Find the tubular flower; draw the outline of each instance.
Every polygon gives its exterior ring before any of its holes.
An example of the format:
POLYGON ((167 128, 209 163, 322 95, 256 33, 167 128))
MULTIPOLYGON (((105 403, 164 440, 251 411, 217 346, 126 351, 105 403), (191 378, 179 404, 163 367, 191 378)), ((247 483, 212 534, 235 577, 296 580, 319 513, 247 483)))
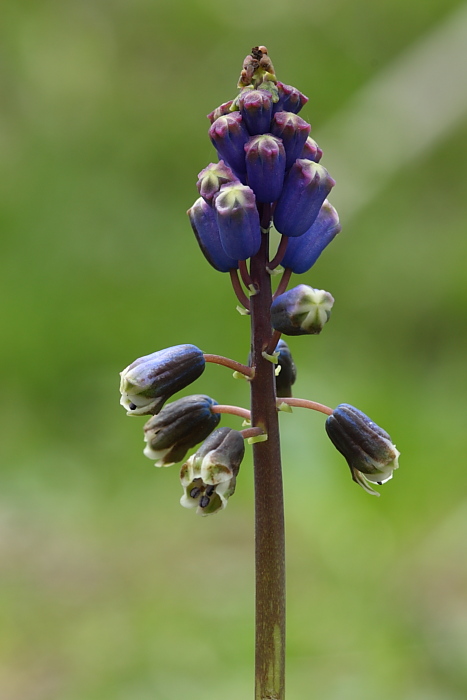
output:
POLYGON ((209 130, 209 135, 214 146, 220 158, 224 160, 241 180, 244 180, 246 172, 244 146, 250 137, 242 118, 240 112, 233 112, 220 117, 214 122, 209 130))
POLYGON ((300 158, 310 160, 314 162, 319 163, 322 158, 323 152, 314 139, 308 137, 303 148, 300 158))
POLYGON ((275 103, 273 107, 274 112, 283 111, 297 114, 308 101, 308 97, 303 94, 296 88, 278 81, 277 83, 277 87, 279 98, 278 102, 275 103))
POLYGON ((222 186, 214 201, 214 206, 217 213, 217 222, 219 229, 221 243, 227 255, 236 260, 244 260, 256 254, 261 244, 261 235, 259 215, 256 205, 256 200, 252 189, 239 183, 222 186))
POLYGON ((127 415, 144 415, 157 414, 170 396, 184 388, 194 381, 203 373, 205 366, 205 361, 202 351, 194 345, 187 344, 167 348, 137 359, 120 373, 121 377, 120 390, 122 395, 120 402, 127 411, 127 415))
POLYGON ((348 404, 340 404, 327 419, 325 425, 326 431, 334 445, 347 461, 354 481, 372 495, 381 495, 373 490, 368 482, 372 483, 383 484, 392 478, 394 470, 398 468, 398 458, 400 454, 393 443, 388 433, 373 422, 367 415, 348 404))
POLYGON ((304 120, 293 113, 284 111, 275 113, 271 127, 271 133, 282 140, 286 154, 286 170, 290 169, 296 159, 300 158, 302 152, 310 132, 310 125, 304 120))
POLYGON ((246 160, 246 167, 249 186, 253 191, 258 202, 266 203, 276 201, 281 194, 285 173, 285 151, 281 140, 269 134, 264 134, 250 138, 245 146, 246 160))
POLYGON ((144 427, 144 438, 147 444, 144 450, 144 455, 155 461, 155 467, 167 467, 182 460, 185 456, 187 451, 205 439, 217 427, 221 416, 212 412, 210 408, 218 403, 206 395, 191 395, 180 399, 163 407, 159 414, 151 417, 144 427))
POLYGON ((193 230, 200 248, 206 259, 213 268, 221 272, 227 272, 238 267, 238 260, 230 257, 225 251, 221 241, 216 212, 201 196, 187 212, 193 230))
POLYGON ((180 502, 183 507, 190 508, 197 508, 197 514, 206 515, 212 514, 226 507, 228 499, 235 491, 236 479, 245 450, 243 437, 239 432, 226 427, 215 430, 182 467, 180 474, 181 482, 184 492, 180 502))
POLYGON ((331 294, 323 290, 314 289, 306 285, 302 284, 278 296, 273 302, 271 308, 271 317, 273 328, 287 335, 319 334, 326 323, 329 319, 334 300, 331 294))
POLYGON ((276 207, 274 214, 274 225, 279 232, 287 236, 301 236, 311 227, 318 215, 322 205, 335 183, 325 168, 318 164, 306 159, 297 159, 286 177, 283 190, 276 207))
POLYGON ((199 193, 208 203, 212 203, 213 198, 223 184, 239 181, 238 179, 227 165, 221 160, 217 163, 211 163, 198 174, 198 179, 197 186, 199 193))
POLYGON ((271 93, 265 90, 257 90, 245 89, 240 94, 238 100, 239 109, 249 134, 253 135, 262 134, 269 131, 272 115, 273 103, 271 93))
POLYGON ((341 230, 337 212, 327 200, 325 200, 316 219, 312 225, 302 236, 298 237, 289 238, 288 245, 281 264, 286 268, 290 268, 294 273, 299 274, 306 272, 312 267, 327 246, 341 230))

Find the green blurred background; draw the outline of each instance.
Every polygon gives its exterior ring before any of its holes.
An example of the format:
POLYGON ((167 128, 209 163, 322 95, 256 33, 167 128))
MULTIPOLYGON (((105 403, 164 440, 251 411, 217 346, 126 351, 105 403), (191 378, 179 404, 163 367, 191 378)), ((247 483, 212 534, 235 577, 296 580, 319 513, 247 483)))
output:
MULTIPOLYGON (((298 409, 282 418, 288 553, 288 699, 293 700, 458 700, 467 694, 467 484, 465 459, 466 221, 467 104, 465 79, 467 23, 466 6, 450 0, 356 0, 276 1, 263 6, 245 2, 117 0, 3 0, 0 34, 0 178, 3 400, 1 404, 0 583, 0 698, 7 700, 236 700, 253 696, 253 492, 250 454, 243 464, 236 494, 223 514, 204 519, 179 507, 178 467, 156 470, 142 454, 142 419, 127 419, 118 402, 118 372, 136 357, 173 344, 191 342, 206 350, 244 360, 248 352, 248 321, 237 314, 228 278, 208 267, 198 250, 185 213, 196 197, 196 174, 215 156, 207 135, 206 113, 234 95, 243 57, 257 44, 267 45, 279 78, 300 88, 311 99, 303 111, 337 185, 331 200, 340 210, 343 232, 310 272, 295 280, 330 290, 336 299, 332 320, 320 337, 290 339, 300 374, 295 393, 334 406, 343 401, 357 405, 390 432, 402 453, 401 467, 376 500, 352 483, 345 462, 326 439, 321 415, 298 409)), ((221 367, 210 366, 194 388, 225 403, 247 404, 248 387, 221 367)))

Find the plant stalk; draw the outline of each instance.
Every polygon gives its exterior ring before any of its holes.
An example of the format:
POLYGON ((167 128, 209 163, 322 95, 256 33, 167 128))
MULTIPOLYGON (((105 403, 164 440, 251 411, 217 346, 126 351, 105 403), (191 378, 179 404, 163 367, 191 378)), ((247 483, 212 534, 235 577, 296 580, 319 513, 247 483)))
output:
MULTIPOLYGON (((252 363, 255 367, 255 375, 251 382, 251 399, 252 425, 263 429, 268 435, 268 440, 253 445, 255 493, 255 548, 256 584, 255 700, 284 700, 285 686, 285 540, 283 495, 279 432, 275 385, 274 365, 262 356, 263 350, 268 347, 272 336, 270 309, 272 298, 270 275, 267 270, 269 247, 269 233, 262 236, 261 250, 251 259, 250 277, 259 291, 250 298, 252 339, 252 363)), ((269 207, 264 206, 262 227, 269 228, 269 207)))

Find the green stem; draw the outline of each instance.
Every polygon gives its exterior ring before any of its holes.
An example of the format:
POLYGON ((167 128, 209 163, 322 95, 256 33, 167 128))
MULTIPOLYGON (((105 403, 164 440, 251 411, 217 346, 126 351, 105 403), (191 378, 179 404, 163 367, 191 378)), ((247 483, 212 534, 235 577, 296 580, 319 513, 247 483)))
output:
MULTIPOLYGON (((262 356, 262 352, 271 343, 272 331, 270 313, 272 297, 270 276, 267 270, 269 242, 269 234, 263 233, 260 251, 251 259, 250 275, 259 292, 251 297, 252 363, 256 372, 251 382, 251 399, 252 425, 262 428, 268 436, 268 440, 253 445, 255 481, 255 536, 256 568, 256 615, 255 700, 284 700, 285 681, 285 541, 283 495, 278 418, 276 403, 274 365, 262 356)), ((268 228, 270 209, 264 205, 262 228, 268 228)))

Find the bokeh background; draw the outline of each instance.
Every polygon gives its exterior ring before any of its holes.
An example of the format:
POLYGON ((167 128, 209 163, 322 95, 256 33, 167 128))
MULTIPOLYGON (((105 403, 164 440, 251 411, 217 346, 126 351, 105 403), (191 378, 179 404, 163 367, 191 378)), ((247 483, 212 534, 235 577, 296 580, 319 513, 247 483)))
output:
MULTIPOLYGON (((360 0, 270 1, 265 7, 247 2, 116 0, 3 0, 0 33, 0 176, 2 339, 0 538, 0 697, 5 700, 235 700, 253 695, 253 487, 250 455, 243 464, 236 494, 223 514, 204 519, 179 507, 178 467, 156 470, 142 454, 142 419, 128 419, 119 405, 118 372, 136 357, 170 345, 187 342, 243 361, 248 353, 248 321, 238 315, 227 277, 208 267, 198 250, 185 213, 196 197, 196 173, 215 157, 207 136, 206 113, 234 95, 241 62, 254 44, 267 45, 280 80, 298 87, 311 98, 303 113, 337 183, 332 200, 342 216, 343 231, 310 272, 295 280, 330 290, 336 299, 332 319, 320 337, 290 339, 300 374, 295 393, 334 406, 343 401, 357 405, 390 432, 402 453, 401 467, 377 500, 351 482, 347 466, 326 438, 321 415, 297 409, 282 420, 288 554, 288 698, 339 700, 459 700, 467 693, 467 638, 466 313, 467 5, 449 0, 360 0)), ((193 388, 222 402, 246 405, 249 387, 221 367, 210 366, 193 388)))

